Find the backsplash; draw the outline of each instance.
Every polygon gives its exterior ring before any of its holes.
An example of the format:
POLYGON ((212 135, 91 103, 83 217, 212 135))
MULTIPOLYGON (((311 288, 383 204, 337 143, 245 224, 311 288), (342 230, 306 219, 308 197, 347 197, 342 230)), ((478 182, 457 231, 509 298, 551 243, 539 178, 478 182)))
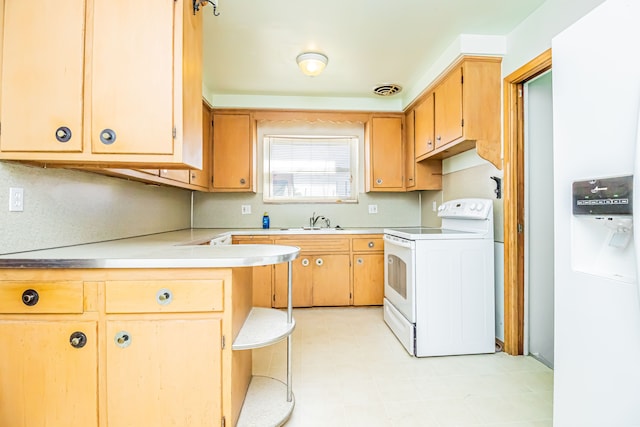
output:
POLYGON ((191 200, 189 191, 164 187, 156 187, 86 172, 57 169, 47 169, 0 161, 0 254, 63 246, 149 234, 186 228, 190 228, 190 212, 191 200), (9 191, 11 187, 24 188, 24 212, 8 212, 9 191))
POLYGON ((194 228, 214 227, 219 228, 261 228, 263 212, 269 212, 271 228, 284 228, 308 226, 310 218, 314 212, 330 219, 331 226, 352 227, 369 227, 414 226, 420 224, 420 195, 417 191, 409 193, 360 193, 358 203, 331 204, 264 204, 260 193, 194 193, 194 228), (251 205, 251 214, 241 215, 241 205, 251 205), (378 214, 368 214, 368 205, 376 205, 378 214))

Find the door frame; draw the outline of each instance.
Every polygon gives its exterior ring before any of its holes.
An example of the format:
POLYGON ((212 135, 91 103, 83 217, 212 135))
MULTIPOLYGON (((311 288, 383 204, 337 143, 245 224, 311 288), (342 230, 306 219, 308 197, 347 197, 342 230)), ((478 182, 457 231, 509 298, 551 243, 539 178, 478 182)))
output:
POLYGON ((504 352, 513 355, 524 354, 524 272, 524 254, 525 250, 524 231, 525 224, 524 211, 525 198, 524 157, 524 110, 523 87, 526 82, 552 69, 552 53, 549 49, 544 52, 504 78, 503 88, 504 132, 504 240, 504 352))

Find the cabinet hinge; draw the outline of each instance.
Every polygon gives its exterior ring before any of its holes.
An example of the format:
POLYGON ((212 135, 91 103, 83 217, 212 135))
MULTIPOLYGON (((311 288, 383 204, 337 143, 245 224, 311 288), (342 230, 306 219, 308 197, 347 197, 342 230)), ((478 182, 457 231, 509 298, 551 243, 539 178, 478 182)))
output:
POLYGON ((523 225, 519 223, 517 225, 517 233, 522 233, 523 231, 523 225))
POLYGON ((172 132, 172 136, 175 140, 177 133, 177 131, 175 127, 173 127, 172 132))
POLYGON ((464 127, 464 119, 462 119, 461 122, 461 127, 464 127))
POLYGON ((464 82, 464 77, 465 76, 461 75, 461 84, 465 83, 464 82))
POLYGON ((226 345, 226 340, 224 335, 222 335, 221 342, 221 346, 222 350, 224 350, 226 345))
POLYGON ((523 91, 521 87, 518 87, 518 97, 521 98, 522 98, 523 94, 523 91))
POLYGON ((226 425, 226 420, 224 416, 223 416, 221 420, 221 427, 225 427, 226 425))

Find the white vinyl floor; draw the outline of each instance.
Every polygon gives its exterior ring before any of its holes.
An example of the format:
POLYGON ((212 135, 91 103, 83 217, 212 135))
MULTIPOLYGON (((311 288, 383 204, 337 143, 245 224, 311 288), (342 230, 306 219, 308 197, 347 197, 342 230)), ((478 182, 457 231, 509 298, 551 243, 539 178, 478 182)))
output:
MULTIPOLYGON (((382 307, 346 307, 294 309, 296 328, 293 335, 293 390, 296 401, 292 416, 285 427, 438 427, 453 426, 552 427, 553 371, 531 357, 497 354, 420 358, 410 357, 382 320, 382 307)), ((286 340, 275 345, 253 350, 254 374, 286 380, 286 340)))

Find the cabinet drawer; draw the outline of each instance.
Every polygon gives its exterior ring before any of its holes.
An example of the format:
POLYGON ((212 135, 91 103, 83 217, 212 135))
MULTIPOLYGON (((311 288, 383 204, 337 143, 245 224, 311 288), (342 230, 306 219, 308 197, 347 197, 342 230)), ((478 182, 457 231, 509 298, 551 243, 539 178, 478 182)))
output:
POLYGON ((301 253, 308 253, 347 252, 349 251, 350 239, 348 238, 326 238, 315 235, 308 238, 295 238, 277 239, 273 242, 277 244, 300 247, 301 253))
POLYGON ((155 280, 141 281, 106 281, 106 313, 140 313, 163 312, 207 312, 223 310, 223 280, 173 280, 169 281, 155 280))
POLYGON ((382 237, 371 237, 367 238, 352 238, 352 248, 354 252, 378 252, 384 250, 384 242, 382 237))
POLYGON ((0 285, 0 313, 10 313, 14 314, 31 313, 41 314, 48 313, 83 313, 83 283, 79 281, 57 281, 53 282, 39 281, 2 281, 0 285))

